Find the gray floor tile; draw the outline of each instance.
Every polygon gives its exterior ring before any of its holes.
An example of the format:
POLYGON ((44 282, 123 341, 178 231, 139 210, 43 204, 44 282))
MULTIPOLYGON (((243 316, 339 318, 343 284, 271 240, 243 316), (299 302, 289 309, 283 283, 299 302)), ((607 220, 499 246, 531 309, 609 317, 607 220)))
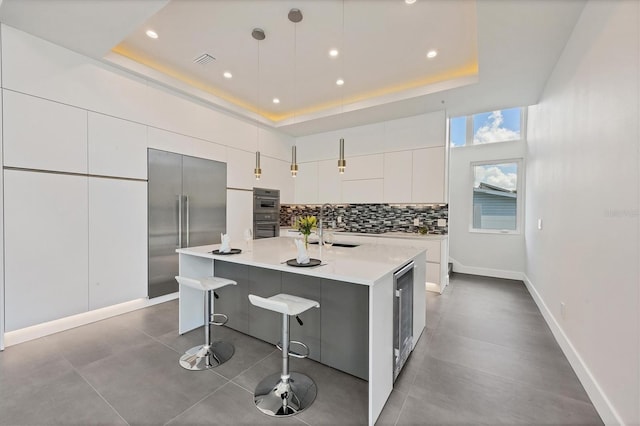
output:
MULTIPOLYGON (((318 388, 318 394, 312 406, 296 417, 312 425, 333 424, 366 424, 367 420, 368 400, 368 382, 307 359, 291 359, 290 370, 306 374, 313 379, 318 388)), ((234 382, 251 392, 262 379, 270 374, 281 371, 281 353, 278 351, 236 378, 234 382)))
POLYGON ((393 390, 386 403, 384 409, 378 418, 375 424, 379 426, 391 426, 395 425, 397 421, 404 404, 408 394, 394 390, 393 390))
POLYGON ((282 424, 305 425, 295 417, 281 418, 276 418, 265 415, 256 408, 253 402, 253 394, 233 383, 227 383, 205 399, 201 401, 171 421, 169 425, 275 425, 282 424))
POLYGON ((456 425, 460 426, 465 425, 479 425, 484 423, 472 414, 461 408, 453 410, 419 399, 410 394, 406 399, 400 414, 395 425, 402 426, 429 425, 456 425))
POLYGON ((153 337, 157 337, 173 331, 177 333, 178 327, 178 301, 174 300, 124 314, 104 321, 115 323, 122 326, 139 330, 153 337))
POLYGON ((151 337, 138 330, 121 326, 107 321, 101 321, 55 334, 45 338, 48 347, 53 347, 77 368, 82 367, 121 351, 126 351, 132 348, 152 341, 151 337))
POLYGON ((80 369, 81 373, 104 398, 131 424, 162 424, 173 418, 227 382, 223 377, 211 371, 188 371, 179 366, 177 353, 158 342, 154 342, 131 349, 133 350, 118 353, 80 369))
POLYGON ((444 332, 435 334, 428 351, 429 355, 440 360, 452 362, 467 367, 472 368, 524 383, 537 389, 588 402, 589 399, 569 363, 562 357, 556 357, 555 362, 530 352, 521 352, 503 346, 476 340, 444 332))
POLYGON ((127 424, 114 409, 101 398, 81 376, 74 371, 67 371, 54 380, 43 381, 36 386, 23 386, 13 389, 13 396, 0 398, 0 425, 76 425, 127 424))

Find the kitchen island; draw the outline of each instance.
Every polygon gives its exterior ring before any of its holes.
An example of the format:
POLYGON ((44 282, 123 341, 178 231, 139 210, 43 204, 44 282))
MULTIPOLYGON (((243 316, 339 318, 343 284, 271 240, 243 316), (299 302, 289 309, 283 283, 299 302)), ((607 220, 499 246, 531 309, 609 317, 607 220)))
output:
MULTIPOLYGON (((279 340, 280 328, 278 315, 250 306, 247 295, 251 293, 266 297, 282 292, 320 301, 320 309, 308 311, 300 315, 305 325, 291 330, 291 339, 305 341, 310 347, 310 358, 362 378, 368 381, 368 423, 374 424, 393 388, 394 353, 393 336, 394 301, 393 274, 411 261, 415 264, 413 271, 413 283, 425 283, 425 248, 362 244, 356 247, 327 247, 310 246, 309 253, 311 257, 321 259, 323 264, 313 267, 295 267, 285 264, 286 260, 296 257, 296 251, 292 239, 283 237, 251 241, 249 246, 231 244, 243 249, 242 253, 234 255, 215 255, 210 253, 220 245, 212 245, 179 249, 180 276, 197 277, 213 275, 234 279, 239 285, 217 290, 216 311, 229 315, 228 327, 275 344, 279 340)), ((203 293, 186 287, 180 287, 179 333, 184 333, 203 325, 203 293)), ((413 285, 413 346, 425 328, 425 285, 413 285)))

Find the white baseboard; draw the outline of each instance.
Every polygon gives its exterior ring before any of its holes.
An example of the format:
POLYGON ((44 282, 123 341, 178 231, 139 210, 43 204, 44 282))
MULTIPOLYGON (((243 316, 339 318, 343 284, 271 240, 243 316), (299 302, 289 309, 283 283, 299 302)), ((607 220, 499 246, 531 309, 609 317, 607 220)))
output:
POLYGON ((4 334, 4 343, 6 347, 32 340, 59 332, 98 321, 129 312, 173 300, 178 298, 178 292, 151 299, 143 298, 99 309, 44 323, 9 332, 4 334))
POLYGON ((624 425, 624 423, 586 364, 565 333, 526 274, 522 274, 524 282, 529 292, 536 303, 544 318, 551 330, 555 338, 586 391, 594 406, 603 421, 607 425, 624 425))
POLYGON ((509 279, 518 280, 523 280, 524 276, 524 272, 505 270, 496 269, 477 267, 467 266, 462 264, 449 256, 449 260, 453 265, 453 272, 469 274, 490 277, 509 279))

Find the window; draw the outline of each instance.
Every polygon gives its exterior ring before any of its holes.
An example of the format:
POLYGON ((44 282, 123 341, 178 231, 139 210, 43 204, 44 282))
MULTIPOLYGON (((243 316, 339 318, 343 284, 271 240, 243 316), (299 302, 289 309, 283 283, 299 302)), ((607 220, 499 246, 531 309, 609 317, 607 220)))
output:
POLYGON ((471 230, 485 232, 519 233, 520 205, 520 181, 519 177, 521 160, 510 160, 505 161, 486 163, 472 163, 473 187, 472 194, 472 213, 471 230))
POLYGON ((450 146, 455 147, 484 144, 498 142, 515 141, 522 140, 524 116, 524 108, 513 108, 481 113, 469 116, 452 117, 449 121, 449 132, 450 146))

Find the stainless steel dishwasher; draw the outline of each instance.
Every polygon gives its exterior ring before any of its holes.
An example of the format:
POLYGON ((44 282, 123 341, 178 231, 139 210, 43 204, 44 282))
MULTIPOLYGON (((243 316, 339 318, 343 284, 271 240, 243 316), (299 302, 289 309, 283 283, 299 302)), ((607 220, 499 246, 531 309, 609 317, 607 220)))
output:
POLYGON ((393 334, 394 352, 393 356, 394 368, 394 375, 393 380, 395 381, 408 358, 413 346, 413 290, 414 262, 412 261, 401 268, 393 274, 394 296, 394 304, 393 315, 394 321, 393 334))

